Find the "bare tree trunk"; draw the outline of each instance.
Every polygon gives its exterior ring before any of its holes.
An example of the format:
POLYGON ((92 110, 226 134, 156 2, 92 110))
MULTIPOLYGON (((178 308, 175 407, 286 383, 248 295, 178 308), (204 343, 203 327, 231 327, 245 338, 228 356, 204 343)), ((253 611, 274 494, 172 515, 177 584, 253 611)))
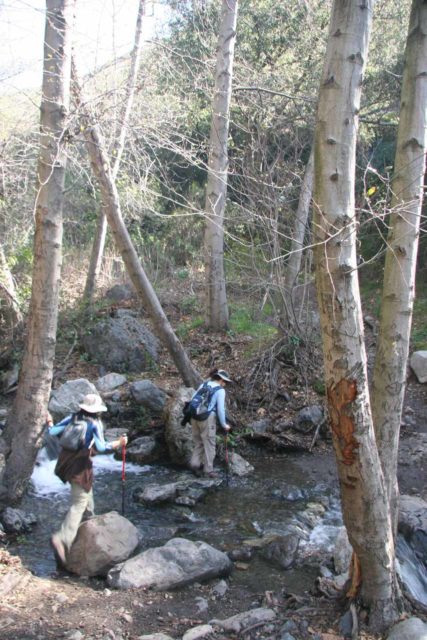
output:
POLYGON ((370 407, 366 357, 363 338, 363 323, 357 271, 355 206, 354 197, 356 139, 363 72, 367 55, 373 0, 334 0, 325 63, 320 89, 315 139, 315 186, 313 227, 316 245, 316 272, 328 405, 339 476, 344 521, 361 569, 361 598, 370 611, 370 624, 374 630, 384 630, 398 618, 395 569, 395 553, 389 507, 375 437, 370 407))
POLYGON ((222 330, 228 327, 228 313, 223 254, 224 249, 223 228, 227 186, 228 164, 228 139, 234 51, 236 32, 238 0, 222 0, 221 22, 217 50, 217 59, 214 96, 212 106, 212 116, 205 209, 207 214, 205 236, 207 291, 206 323, 212 330, 222 330))
POLYGON ((401 107, 396 149, 391 208, 390 229, 388 236, 381 309, 381 314, 373 381, 373 416, 379 450, 389 498, 394 526, 397 527, 398 503, 397 465, 400 424, 406 384, 406 374, 413 306, 415 294, 415 276, 422 202, 427 141, 427 4, 421 0, 413 0, 405 56, 405 63, 401 96, 401 107))
MULTIPOLYGON (((93 171, 100 185, 102 208, 104 214, 112 231, 116 244, 121 254, 130 277, 150 317, 155 330, 157 334, 170 353, 186 385, 190 387, 197 387, 201 380, 201 376, 193 366, 184 349, 174 332, 166 316, 155 292, 143 268, 122 218, 119 197, 112 173, 103 138, 98 125, 91 122, 90 114, 85 106, 81 105, 81 116, 88 153, 93 171)), ((77 79, 75 78, 77 101, 81 103, 77 79)))
POLYGON ((301 264, 304 245, 304 239, 306 231, 313 189, 314 167, 314 149, 312 148, 303 178, 295 220, 289 257, 285 273, 283 293, 283 306, 281 316, 281 330, 294 324, 294 316, 293 291, 301 268, 301 264))
POLYGON ((16 293, 13 278, 6 260, 3 248, 0 244, 0 316, 4 319, 8 329, 13 329, 22 324, 22 316, 19 303, 16 297, 16 293))
POLYGON ((7 458, 4 481, 7 502, 13 502, 21 498, 33 468, 43 429, 51 385, 55 352, 58 304, 62 255, 62 216, 63 194, 66 160, 64 134, 66 130, 69 101, 71 58, 71 39, 75 0, 47 0, 41 114, 41 145, 38 169, 38 193, 36 201, 36 209, 32 290, 25 348, 16 396, 6 427, 5 436, 10 448, 7 458))
MULTIPOLYGON (((117 176, 124 147, 127 130, 135 93, 140 58, 142 46, 142 20, 145 13, 145 0, 140 0, 139 5, 135 35, 134 46, 132 53, 128 78, 124 113, 123 114, 119 137, 114 145, 112 155, 112 177, 114 181, 117 176)), ((83 301, 88 305, 92 305, 96 283, 101 266, 104 251, 107 232, 107 221, 102 208, 99 213, 91 255, 88 273, 83 297, 83 301)))

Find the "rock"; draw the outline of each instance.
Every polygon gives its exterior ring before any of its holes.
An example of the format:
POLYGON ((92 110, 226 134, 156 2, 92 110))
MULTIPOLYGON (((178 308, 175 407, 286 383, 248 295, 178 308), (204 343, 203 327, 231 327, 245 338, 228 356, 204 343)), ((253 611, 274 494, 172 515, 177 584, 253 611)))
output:
POLYGON ((142 491, 135 490, 134 497, 137 502, 148 504, 156 504, 174 501, 175 499, 186 495, 191 497, 196 501, 201 499, 209 489, 216 488, 222 483, 222 479, 213 479, 192 478, 162 485, 156 484, 151 484, 144 487, 142 491))
POLYGON ((132 314, 127 313, 112 317, 106 318, 97 323, 87 335, 83 336, 82 341, 84 348, 94 361, 112 371, 122 372, 126 371, 133 372, 140 372, 150 369, 158 359, 158 339, 136 318, 132 314))
POLYGON ((213 627, 208 624, 200 625, 192 628, 183 634, 182 640, 199 640, 213 634, 213 627))
POLYGON ((117 513, 113 511, 90 519, 80 525, 76 539, 67 557, 66 567, 69 571, 78 575, 91 576, 105 576, 113 566, 126 560, 136 548, 139 542, 138 530, 131 522, 117 513))
POLYGON ((427 351, 426 350, 422 351, 417 351, 412 354, 410 358, 410 366, 414 372, 419 382, 423 383, 427 382, 427 351))
POLYGON ((334 558, 334 566, 336 574, 341 574, 347 571, 349 568, 353 550, 349 541, 346 528, 343 525, 339 530, 335 543, 333 560, 334 558))
POLYGON ((196 581, 201 581, 229 574, 232 569, 232 564, 226 554, 201 541, 194 542, 181 538, 174 538, 161 547, 149 549, 110 570, 107 577, 107 581, 110 586, 121 589, 138 588, 143 587, 158 590, 166 590, 181 587, 196 581))
POLYGON ((247 561, 252 559, 254 552, 252 548, 248 547, 244 547, 240 548, 237 548, 229 551, 228 554, 229 558, 234 562, 239 561, 247 561))
POLYGON ((268 623, 276 618, 276 614, 273 609, 265 608, 256 608, 233 616, 224 620, 215 619, 210 622, 211 624, 216 625, 226 631, 238 634, 242 632, 246 629, 254 625, 262 625, 262 623, 268 623))
POLYGON ((427 624, 420 619, 415 617, 413 617, 394 625, 385 640, 427 640, 427 624))
POLYGON ((352 638, 353 626, 353 618, 352 614, 349 609, 339 620, 339 630, 344 638, 352 638))
POLYGON ((264 434, 271 430, 271 422, 268 418, 263 418, 252 422, 248 425, 248 429, 252 431, 253 434, 258 434, 256 435, 264 434))
POLYGON ((180 387, 174 396, 168 400, 164 411, 165 425, 165 436, 170 458, 173 463, 181 465, 188 466, 190 461, 193 449, 192 432, 191 425, 187 424, 183 427, 181 424, 183 407, 185 402, 190 400, 195 391, 194 389, 186 387, 180 387))
POLYGON ((323 407, 319 405, 312 405, 304 408, 300 411, 297 417, 296 423, 299 428, 307 429, 308 430, 314 427, 317 427, 319 423, 323 420, 324 416, 323 407))
POLYGON ((122 301, 134 299, 136 296, 135 290, 131 284, 116 284, 107 291, 105 295, 106 298, 113 302, 122 302, 122 301))
POLYGON ((154 436, 141 436, 133 441, 126 451, 128 460, 142 465, 151 463, 158 460, 162 457, 163 450, 154 436))
POLYGON ((17 363, 15 363, 10 370, 5 371, 0 374, 0 386, 2 391, 6 392, 17 384, 19 376, 19 367, 17 363))
POLYGON ((271 542, 264 547, 262 551, 262 556, 271 562, 283 569, 287 569, 292 566, 296 558, 300 541, 299 535, 288 535, 277 539, 271 542))
POLYGON ((155 633, 151 634, 148 634, 140 636, 137 637, 137 640, 174 640, 170 636, 162 633, 155 633))
POLYGON ((417 496, 401 495, 400 499, 398 523, 398 530, 405 538, 421 561, 427 565, 427 502, 417 496))
POLYGON ((228 586, 226 581, 224 580, 220 580, 211 590, 212 594, 218 597, 223 597, 228 590, 228 586))
POLYGON ((96 387, 86 379, 82 378, 68 381, 52 392, 49 404, 49 411, 58 419, 75 412, 79 409, 78 405, 86 394, 93 393, 98 394, 96 387))
POLYGON ((28 514, 21 510, 8 507, 0 514, 0 521, 6 533, 21 533, 30 531, 33 525, 37 523, 37 520, 34 514, 28 514))
POLYGON ((161 415, 164 410, 168 396, 164 391, 159 388, 149 380, 139 380, 130 384, 130 392, 136 403, 141 405, 147 409, 153 414, 157 415, 161 415))
POLYGON ((289 632, 285 631, 285 633, 284 631, 280 637, 280 640, 295 640, 295 636, 291 635, 289 632))
POLYGON ((127 382, 127 379, 125 375, 111 372, 102 377, 98 378, 95 384, 98 391, 102 394, 110 393, 115 389, 121 386, 127 382))
POLYGON ((207 602, 206 598, 200 597, 198 597, 194 600, 196 600, 196 604, 198 612, 201 613, 208 611, 209 607, 208 600, 207 602))
MULTIPOLYGON (((6 458, 4 454, 2 453, 0 453, 0 484, 1 484, 3 479, 5 470, 6 462, 6 458)), ((0 440, 4 440, 2 439, 0 438, 0 440)))
POLYGON ((235 452, 231 452, 230 457, 230 470, 231 474, 237 476, 242 477, 246 476, 253 471, 254 471, 254 467, 241 456, 235 452))

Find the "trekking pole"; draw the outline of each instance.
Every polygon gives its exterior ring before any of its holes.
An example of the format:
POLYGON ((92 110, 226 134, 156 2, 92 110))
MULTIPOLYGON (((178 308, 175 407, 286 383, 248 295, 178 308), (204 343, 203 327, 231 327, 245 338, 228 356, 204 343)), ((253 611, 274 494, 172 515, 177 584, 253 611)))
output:
POLYGON ((122 486, 122 516, 124 516, 125 512, 125 476, 126 454, 126 445, 125 443, 122 447, 122 472, 121 476, 122 486))
POLYGON ((226 472, 226 486, 229 486, 229 479, 230 481, 229 474, 229 461, 228 442, 228 434, 226 434, 225 437, 225 452, 226 472))

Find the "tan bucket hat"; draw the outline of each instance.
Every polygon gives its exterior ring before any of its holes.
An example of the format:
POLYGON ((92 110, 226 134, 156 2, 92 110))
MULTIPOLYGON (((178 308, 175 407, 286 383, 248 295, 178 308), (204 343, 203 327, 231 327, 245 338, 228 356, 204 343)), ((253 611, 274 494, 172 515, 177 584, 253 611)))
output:
POLYGON ((103 402, 100 396, 94 393, 90 393, 85 395, 81 403, 79 403, 79 407, 84 410, 90 413, 96 413, 103 412, 107 411, 107 408, 103 402))
POLYGON ((221 370, 221 369, 217 371, 216 374, 218 376, 223 380, 227 382, 232 382, 232 381, 228 374, 225 370, 221 370))

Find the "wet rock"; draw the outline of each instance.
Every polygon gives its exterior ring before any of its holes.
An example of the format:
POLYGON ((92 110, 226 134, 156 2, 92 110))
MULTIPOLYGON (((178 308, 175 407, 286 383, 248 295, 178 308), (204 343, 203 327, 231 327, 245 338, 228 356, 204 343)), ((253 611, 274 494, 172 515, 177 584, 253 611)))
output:
POLYGON ((34 514, 30 513, 28 514, 21 510, 8 507, 0 514, 0 521, 6 533, 24 533, 30 531, 33 525, 37 523, 37 519, 34 514))
POLYGON ((414 617, 399 623, 393 627, 387 636, 385 640, 424 640, 427 636, 427 625, 421 619, 414 617))
POLYGON ((96 387, 101 394, 107 394, 113 391, 127 382, 127 379, 125 375, 111 372, 102 377, 98 378, 95 384, 96 387))
POLYGON ((241 456, 233 451, 230 455, 230 473, 239 477, 244 477, 248 475, 253 471, 254 471, 254 467, 241 456))
POLYGON ((195 391, 194 389, 186 387, 180 387, 174 396, 168 400, 164 411, 165 425, 165 436, 171 461, 176 464, 188 466, 190 461, 193 449, 192 432, 191 425, 187 423, 184 427, 181 424, 183 407, 185 402, 190 400, 195 391))
POLYGON ((157 504, 167 502, 173 502, 176 498, 189 497, 195 502, 203 498, 207 491, 211 489, 216 488, 221 485, 222 479, 205 479, 191 478, 171 483, 163 484, 165 485, 151 484, 146 486, 141 490, 135 490, 134 495, 134 499, 138 502, 148 504, 157 504))
POLYGON ((400 500, 398 526, 398 530, 405 538, 421 561, 427 564, 427 502, 417 496, 401 495, 400 500))
POLYGON ((76 379, 68 381, 52 392, 49 404, 49 411, 56 418, 61 418, 79 410, 79 404, 83 399, 86 394, 93 393, 98 395, 98 392, 95 386, 85 378, 76 379))
POLYGON ((293 535, 284 536, 269 543, 262 551, 262 556, 269 561, 283 569, 288 569, 293 565, 297 556, 300 540, 299 536, 293 535))
POLYGON ((247 628, 251 627, 254 625, 261 625, 264 623, 268 623, 276 618, 276 614, 273 609, 265 608, 256 608, 233 616, 223 620, 215 619, 209 622, 213 625, 218 626, 225 631, 235 633, 241 633, 247 628))
POLYGON ((67 557, 66 567, 69 571, 78 575, 89 576, 105 576, 113 566, 126 560, 136 548, 139 542, 139 536, 137 528, 129 520, 113 511, 102 515, 91 518, 80 525, 76 539, 67 557))
POLYGON ((141 464, 149 464, 158 460, 162 457, 163 452, 162 448, 154 436, 142 436, 132 441, 132 444, 127 449, 127 457, 129 461, 141 464))
POLYGON ((296 487, 287 487, 283 489, 275 489, 272 493, 273 497, 282 499, 290 502, 294 502, 306 499, 307 495, 307 492, 296 487))
POLYGON ((325 512, 325 508, 322 504, 318 503, 308 503, 306 509, 302 513, 298 514, 298 520, 299 520, 310 528, 314 528, 320 521, 325 512))
POLYGON ((184 586, 197 581, 201 581, 230 574, 232 568, 232 564, 227 555, 204 542, 194 542, 181 538, 174 538, 161 547, 149 549, 140 554, 113 568, 108 574, 107 579, 109 586, 121 589, 138 588, 143 587, 158 590, 168 590, 184 586))
POLYGON ((133 382, 130 386, 130 392, 135 402, 147 409, 154 415, 161 415, 165 407, 166 403, 168 397, 166 393, 149 380, 141 380, 133 382))
POLYGON ((343 525, 339 530, 335 543, 334 554, 333 556, 335 572, 339 574, 346 572, 349 568, 353 550, 351 545, 348 539, 347 530, 343 525))
POLYGON ((83 336, 82 341, 84 348, 93 360, 107 368, 107 370, 121 372, 127 371, 132 372, 140 372, 150 369, 158 359, 158 339, 135 317, 129 312, 112 317, 106 318, 97 323, 87 335, 83 336))
POLYGON ((410 366, 415 374, 419 382, 423 383, 427 382, 427 351, 426 350, 422 351, 417 351, 412 354, 410 358, 410 366))
POLYGON ((213 627, 208 624, 200 625, 192 628, 183 634, 182 640, 200 640, 209 636, 214 633, 213 627))

